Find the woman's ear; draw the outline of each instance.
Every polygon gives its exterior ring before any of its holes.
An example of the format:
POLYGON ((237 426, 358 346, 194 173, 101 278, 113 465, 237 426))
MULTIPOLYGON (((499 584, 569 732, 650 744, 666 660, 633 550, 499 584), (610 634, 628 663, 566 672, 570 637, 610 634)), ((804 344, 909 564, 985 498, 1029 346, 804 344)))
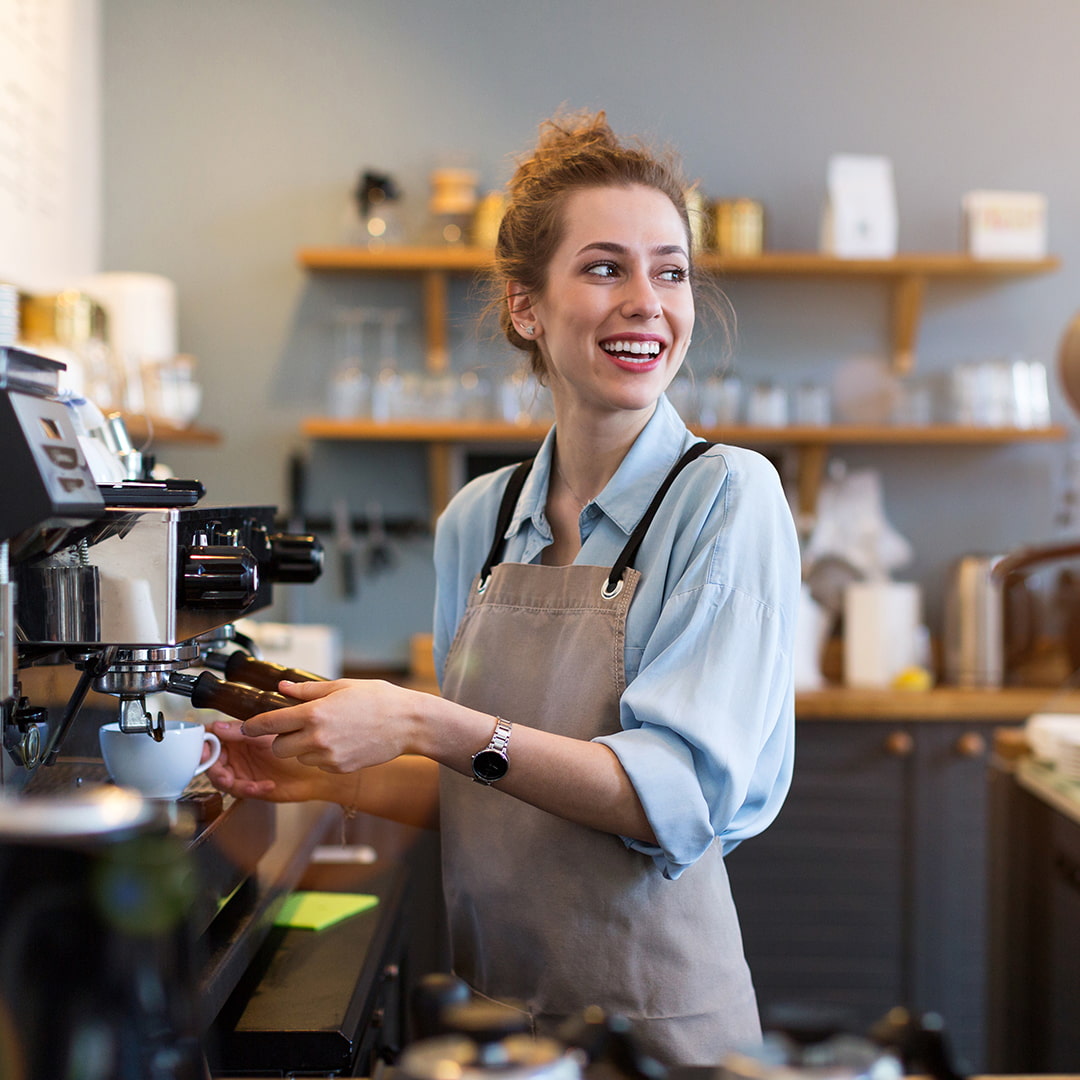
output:
POLYGON ((506 288, 506 295, 509 312, 515 319, 519 317, 528 319, 531 315, 531 302, 528 292, 521 286, 514 282, 509 282, 506 288))
POLYGON ((523 288, 516 283, 511 282, 507 286, 507 302, 510 315, 515 328, 522 337, 533 341, 540 330, 534 314, 530 296, 523 288))

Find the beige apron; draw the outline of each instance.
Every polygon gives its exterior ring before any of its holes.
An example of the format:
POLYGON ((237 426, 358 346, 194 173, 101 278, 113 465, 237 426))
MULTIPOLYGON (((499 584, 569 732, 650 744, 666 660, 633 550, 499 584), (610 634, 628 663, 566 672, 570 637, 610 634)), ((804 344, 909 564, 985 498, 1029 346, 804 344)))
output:
MULTIPOLYGON (((455 970, 481 994, 525 1005, 541 1027, 595 1003, 629 1018, 641 1048, 665 1064, 716 1065, 728 1049, 760 1038, 758 1014, 719 842, 675 880, 667 880, 649 857, 628 848, 619 837, 571 823, 445 768, 440 770, 443 870, 455 970)), ((443 687, 445 697, 520 724, 586 741, 619 731, 619 703, 624 687, 624 623, 640 574, 626 568, 683 459, 673 470, 614 568, 496 563, 524 475, 521 469, 508 488, 489 560, 476 583, 447 658, 443 687), (601 595, 621 573, 623 585, 612 600, 601 595)), ((509 745, 510 770, 514 768, 514 738, 509 745)))

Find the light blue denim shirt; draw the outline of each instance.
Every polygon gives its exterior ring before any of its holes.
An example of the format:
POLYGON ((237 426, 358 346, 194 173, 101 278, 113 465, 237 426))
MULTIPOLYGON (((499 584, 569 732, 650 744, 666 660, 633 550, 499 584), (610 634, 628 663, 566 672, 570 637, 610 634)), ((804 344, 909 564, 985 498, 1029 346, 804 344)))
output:
MULTIPOLYGON (((792 517, 775 469, 761 454, 720 444, 687 467, 667 495, 634 561, 642 576, 628 614, 626 630, 626 689, 620 701, 621 731, 598 739, 616 754, 634 786, 656 836, 657 845, 627 839, 628 846, 652 856, 666 876, 676 877, 720 838, 725 852, 764 829, 777 814, 789 788, 794 754, 793 634, 800 584, 800 556, 792 517)), ((654 414, 603 491, 581 512, 579 564, 611 566, 671 467, 695 440, 667 399, 662 397, 654 414)), ((438 523, 435 542, 437 585, 434 634, 435 658, 439 679, 472 585, 491 544, 498 507, 510 467, 473 480, 455 496, 438 523)), ((507 532, 506 561, 535 563, 552 538, 545 510, 555 430, 543 442, 507 532)), ((503 714, 513 720, 511 703, 503 714)))

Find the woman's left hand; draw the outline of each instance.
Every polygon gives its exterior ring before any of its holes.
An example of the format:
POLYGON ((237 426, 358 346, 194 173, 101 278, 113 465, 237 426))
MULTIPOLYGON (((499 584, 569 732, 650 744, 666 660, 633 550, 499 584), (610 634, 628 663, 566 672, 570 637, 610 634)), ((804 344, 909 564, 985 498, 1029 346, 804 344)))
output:
POLYGON ((293 757, 303 764, 338 773, 346 773, 386 762, 406 753, 414 752, 416 726, 421 720, 423 694, 380 680, 342 680, 322 682, 281 683, 279 689, 285 695, 298 701, 297 705, 260 714, 247 720, 243 726, 244 735, 257 736, 273 735, 272 752, 279 758, 293 757))

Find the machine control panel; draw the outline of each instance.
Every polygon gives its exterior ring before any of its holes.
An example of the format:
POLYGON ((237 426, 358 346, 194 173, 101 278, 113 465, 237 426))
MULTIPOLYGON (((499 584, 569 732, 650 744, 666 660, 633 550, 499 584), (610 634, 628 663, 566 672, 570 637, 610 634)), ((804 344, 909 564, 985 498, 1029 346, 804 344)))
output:
POLYGON ((0 390, 0 460, 5 465, 0 472, 0 539, 10 539, 27 528, 76 524, 96 519, 104 511, 104 502, 82 452, 67 407, 63 403, 8 387, 0 390))

